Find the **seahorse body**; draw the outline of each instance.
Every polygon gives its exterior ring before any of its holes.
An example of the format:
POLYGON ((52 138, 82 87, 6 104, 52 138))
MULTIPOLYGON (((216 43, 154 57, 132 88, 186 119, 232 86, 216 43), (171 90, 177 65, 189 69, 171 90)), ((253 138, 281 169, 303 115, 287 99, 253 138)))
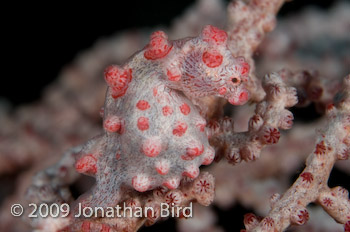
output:
POLYGON ((209 144, 206 131, 205 108, 201 108, 201 97, 212 95, 224 97, 232 104, 244 104, 248 99, 248 93, 245 89, 243 84, 247 77, 249 67, 243 58, 234 58, 226 46, 227 36, 225 32, 212 26, 206 26, 198 37, 174 41, 169 41, 164 32, 159 31, 152 34, 150 42, 144 49, 133 56, 123 67, 111 66, 105 70, 105 80, 109 86, 104 109, 104 134, 89 141, 77 158, 75 166, 78 172, 95 176, 96 184, 92 191, 84 196, 84 200, 88 205, 105 206, 115 205, 121 199, 120 190, 121 186, 131 187, 140 192, 144 192, 162 185, 170 189, 176 189, 183 177, 196 178, 199 174, 199 166, 208 165, 213 161, 215 154, 214 150, 209 144))

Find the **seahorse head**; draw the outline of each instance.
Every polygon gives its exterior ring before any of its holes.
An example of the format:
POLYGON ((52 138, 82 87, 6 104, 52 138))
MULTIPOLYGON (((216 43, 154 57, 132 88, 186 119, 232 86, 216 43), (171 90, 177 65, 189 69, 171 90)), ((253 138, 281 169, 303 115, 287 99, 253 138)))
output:
POLYGON ((184 53, 184 57, 182 65, 182 87, 193 96, 201 96, 214 95, 224 97, 233 105, 243 105, 249 98, 249 94, 244 85, 247 80, 249 71, 249 66, 243 57, 233 57, 233 56, 227 47, 227 36, 226 32, 208 24, 202 31, 201 35, 186 42, 186 44, 183 48, 184 53))

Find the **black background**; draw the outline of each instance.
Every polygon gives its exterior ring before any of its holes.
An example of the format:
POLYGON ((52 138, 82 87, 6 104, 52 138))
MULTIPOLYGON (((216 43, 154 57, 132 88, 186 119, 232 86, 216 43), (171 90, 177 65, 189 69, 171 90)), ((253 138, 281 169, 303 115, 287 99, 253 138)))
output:
MULTIPOLYGON (((0 97, 8 99, 14 105, 32 102, 40 98, 42 89, 56 78, 60 70, 66 65, 72 62, 77 53, 91 47, 98 38, 109 36, 120 30, 161 25, 169 26, 172 19, 183 13, 186 8, 194 3, 194 0, 158 1, 160 0, 134 1, 115 1, 107 4, 102 2, 90 4, 85 3, 80 5, 76 4, 58 3, 54 4, 16 3, 1 6, 1 12, 1 68, 0 97)), ((307 5, 316 5, 325 8, 331 5, 333 1, 321 1, 313 0, 305 1, 297 0, 285 4, 279 15, 283 15, 297 11, 307 5)))

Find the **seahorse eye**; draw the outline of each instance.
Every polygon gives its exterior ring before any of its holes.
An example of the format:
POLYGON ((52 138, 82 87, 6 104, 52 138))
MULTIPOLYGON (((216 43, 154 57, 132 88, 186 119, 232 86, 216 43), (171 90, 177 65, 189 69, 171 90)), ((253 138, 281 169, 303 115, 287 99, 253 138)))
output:
POLYGON ((236 77, 234 77, 230 80, 235 84, 239 84, 241 82, 240 78, 236 77))

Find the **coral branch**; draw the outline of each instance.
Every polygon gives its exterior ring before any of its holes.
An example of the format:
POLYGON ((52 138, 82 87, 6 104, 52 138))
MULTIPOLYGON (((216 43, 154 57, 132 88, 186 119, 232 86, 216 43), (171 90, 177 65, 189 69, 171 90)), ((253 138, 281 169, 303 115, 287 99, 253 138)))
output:
POLYGON ((272 203, 272 208, 268 216, 263 219, 258 225, 251 228, 248 224, 248 231, 282 231, 292 224, 300 225, 306 223, 309 216, 305 206, 312 202, 319 202, 331 216, 340 223, 345 224, 350 220, 350 204, 347 191, 338 187, 330 190, 327 186, 327 182, 331 171, 340 154, 344 152, 348 152, 350 133, 350 75, 345 78, 343 83, 344 87, 342 91, 338 93, 334 103, 328 107, 327 113, 328 125, 323 130, 319 132, 319 136, 313 152, 308 158, 306 163, 306 167, 292 186, 278 201, 272 203), (273 223, 266 224, 267 219, 273 223))
POLYGON ((249 122, 249 130, 246 132, 234 133, 231 125, 227 120, 222 121, 221 129, 223 133, 219 134, 217 138, 212 138, 216 140, 216 139, 220 142, 224 141, 223 147, 226 147, 225 156, 230 164, 236 164, 242 161, 241 160, 249 161, 256 160, 260 155, 262 149, 267 145, 278 143, 280 136, 279 128, 284 129, 291 129, 293 122, 293 114, 284 108, 291 107, 297 103, 296 91, 293 87, 289 87, 285 85, 277 73, 273 73, 265 76, 262 84, 266 94, 265 100, 257 104, 254 117, 253 115, 249 122))
POLYGON ((255 75, 255 63, 252 57, 254 52, 262 41, 267 33, 271 31, 275 28, 277 11, 278 11, 284 2, 284 0, 251 0, 247 1, 232 1, 228 7, 227 32, 228 30, 228 46, 231 52, 236 56, 241 56, 245 58, 249 64, 250 68, 249 74, 251 78, 246 86, 251 94, 251 99, 258 102, 262 100, 264 96, 264 93, 261 87, 259 79, 255 75))
POLYGON ((169 217, 178 217, 183 218, 192 217, 191 207, 187 207, 195 201, 202 205, 207 206, 214 200, 214 177, 208 173, 202 173, 193 181, 189 179, 183 180, 178 189, 172 190, 162 187, 156 189, 143 194, 127 189, 123 192, 124 200, 114 207, 113 208, 113 212, 110 212, 116 216, 98 217, 84 219, 83 217, 77 220, 72 220, 70 225, 60 231, 70 232, 84 230, 84 228, 89 227, 90 231, 102 231, 104 227, 105 230, 110 232, 125 231, 136 231, 144 224, 148 226, 152 225, 158 221, 163 220, 169 217), (164 211, 175 212, 173 216, 170 212, 168 215, 163 215, 162 210, 164 211), (141 209, 142 212, 148 212, 146 213, 141 213, 139 217, 134 213, 141 209), (147 211, 147 207, 153 210, 147 211), (119 210, 114 212, 115 207, 119 210))
POLYGON ((297 89, 298 97, 298 102, 297 106, 304 107, 308 105, 312 102, 316 104, 316 108, 320 114, 325 114, 326 106, 332 102, 334 96, 340 88, 342 83, 341 78, 326 78, 321 76, 318 72, 314 71, 305 71, 292 72, 286 69, 282 69, 282 70, 278 72, 283 80, 289 85, 294 87, 297 89))
MULTIPOLYGON (((26 195, 27 201, 36 204, 45 203, 49 205, 54 203, 60 205, 67 203, 71 203, 73 199, 68 188, 70 184, 77 180, 79 176, 72 165, 74 161, 74 155, 81 150, 81 146, 78 146, 71 149, 64 154, 58 163, 51 167, 38 173, 33 179, 32 185, 28 189, 26 195)), ((42 229, 42 231, 56 231, 72 222, 68 217, 59 216, 55 218, 48 219, 41 216, 39 211, 36 211, 36 217, 29 217, 26 214, 26 219, 30 222, 33 227, 42 229)), ((32 211, 29 207, 26 212, 32 211)))

